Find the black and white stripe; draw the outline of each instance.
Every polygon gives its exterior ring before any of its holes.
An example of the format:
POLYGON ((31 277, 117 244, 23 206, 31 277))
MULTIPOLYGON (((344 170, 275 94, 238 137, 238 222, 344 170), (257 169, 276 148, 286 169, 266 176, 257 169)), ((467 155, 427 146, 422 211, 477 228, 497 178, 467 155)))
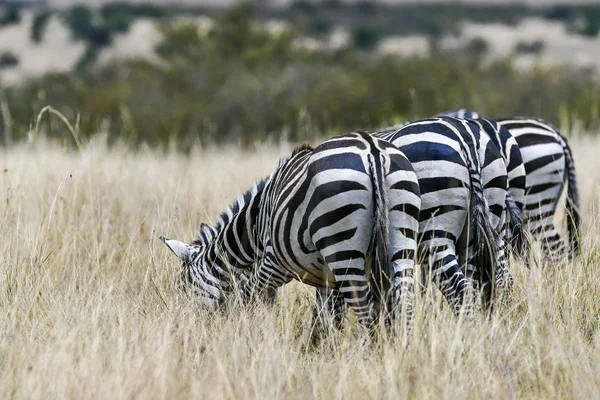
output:
POLYGON ((508 130, 515 139, 522 153, 526 174, 526 181, 523 217, 534 239, 540 241, 544 257, 548 260, 554 262, 559 262, 564 254, 571 256, 579 254, 579 233, 580 223, 579 200, 574 159, 566 138, 547 122, 539 119, 522 117, 513 117, 498 120, 499 124, 508 130), (570 244, 570 250, 554 226, 554 218, 561 193, 565 184, 568 184, 567 195, 567 227, 570 244))
MULTIPOLYGON (((376 132, 372 134, 389 141, 400 148, 412 163, 421 188, 422 208, 420 219, 420 251, 424 256, 423 262, 429 269, 450 303, 457 311, 472 291, 472 284, 459 266, 469 264, 474 266, 472 273, 477 271, 476 279, 489 288, 494 285, 493 277, 503 270, 501 255, 497 253, 501 245, 496 236, 489 204, 484 193, 484 183, 482 179, 482 168, 492 164, 492 158, 488 156, 488 165, 483 157, 487 152, 482 148, 478 128, 466 121, 453 118, 440 117, 410 123, 398 129, 376 132), (472 252, 468 254, 468 244, 474 245, 472 252)), ((504 169, 502 164, 493 163, 494 168, 504 169)), ((496 203, 504 204, 505 198, 501 197, 496 203)), ((506 183, 501 182, 499 187, 505 187, 506 183)), ((486 301, 492 300, 490 292, 486 301)))
POLYGON ((295 278, 310 285, 337 290, 364 326, 371 328, 376 320, 379 308, 389 295, 393 298, 395 310, 402 310, 409 327, 412 316, 413 271, 417 247, 418 220, 421 202, 418 181, 410 163, 400 150, 390 143, 362 133, 355 133, 328 140, 313 150, 305 147, 297 150, 289 159, 283 161, 268 179, 252 188, 222 215, 217 226, 211 228, 204 226, 197 241, 189 245, 175 240, 164 239, 165 243, 184 261, 184 278, 205 303, 214 308, 220 303, 223 293, 231 292, 236 275, 233 271, 249 272, 250 279, 241 283, 241 290, 246 300, 268 288, 276 288, 295 278))
MULTIPOLYGON (((549 261, 558 262, 565 253, 570 257, 579 253, 580 243, 580 221, 579 200, 574 161, 567 139, 549 123, 540 119, 524 117, 511 117, 497 120, 498 125, 509 133, 498 132, 499 146, 504 158, 508 161, 507 166, 509 173, 509 187, 516 204, 521 207, 523 221, 527 226, 534 239, 540 241, 544 258, 549 261), (571 247, 570 250, 554 226, 554 219, 558 203, 563 187, 567 182, 567 230, 571 247), (512 137, 520 151, 518 155, 512 137), (518 158, 522 159, 523 166, 521 169, 518 158)), ((442 114, 477 119, 479 115, 472 111, 462 109, 442 114)))

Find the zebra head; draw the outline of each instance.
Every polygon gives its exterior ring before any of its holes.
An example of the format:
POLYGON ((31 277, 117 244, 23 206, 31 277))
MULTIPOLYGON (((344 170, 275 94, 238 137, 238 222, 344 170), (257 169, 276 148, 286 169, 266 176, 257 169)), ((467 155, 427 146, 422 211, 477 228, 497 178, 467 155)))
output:
POLYGON ((226 288, 229 286, 227 281, 222 279, 221 275, 218 272, 218 267, 213 263, 209 262, 209 246, 197 241, 191 244, 188 244, 174 239, 170 239, 160 236, 161 241, 182 261, 182 268, 180 276, 180 280, 181 288, 190 290, 200 302, 213 311, 217 309, 221 300, 222 288, 226 288))

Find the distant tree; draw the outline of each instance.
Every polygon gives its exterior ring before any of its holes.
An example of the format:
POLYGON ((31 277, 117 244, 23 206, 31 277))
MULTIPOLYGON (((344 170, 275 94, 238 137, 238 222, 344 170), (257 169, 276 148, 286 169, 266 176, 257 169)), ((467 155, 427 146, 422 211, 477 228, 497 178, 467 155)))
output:
POLYGON ((138 18, 151 18, 155 19, 164 17, 167 13, 166 8, 150 4, 133 4, 125 2, 112 2, 106 4, 100 8, 99 13, 102 17, 104 25, 112 32, 116 32, 119 33, 128 31, 134 20, 138 18))
POLYGON ((2 69, 14 67, 18 65, 19 61, 15 54, 11 52, 5 52, 0 54, 0 69, 2 69))
POLYGON ((489 46, 486 40, 480 37, 472 39, 465 47, 465 51, 469 54, 475 56, 480 57, 486 54, 489 50, 489 46))
POLYGON ((381 31, 377 28, 373 26, 367 25, 362 25, 355 28, 352 34, 353 43, 355 47, 364 50, 370 50, 376 47, 382 37, 381 31))
POLYGON ((317 37, 322 37, 329 34, 331 32, 332 26, 331 22, 329 19, 322 17, 316 17, 310 19, 307 24, 307 30, 310 35, 317 37))
POLYGON ((67 12, 64 17, 73 35, 77 39, 86 39, 90 30, 93 28, 92 17, 92 13, 90 9, 86 6, 82 5, 76 5, 67 12))
POLYGON ((361 0, 355 4, 355 9, 362 17, 372 16, 376 14, 379 6, 376 4, 370 1, 365 0, 361 0))
POLYGON ((83 40, 94 46, 105 46, 111 43, 111 32, 106 26, 97 24, 94 23, 93 14, 89 8, 83 5, 76 5, 65 16, 66 21, 74 37, 77 39, 83 40))
POLYGON ((553 20, 566 21, 573 19, 575 16, 575 11, 572 6, 562 5, 558 5, 551 8, 546 14, 546 18, 553 20))
POLYGON ((323 6, 324 7, 330 9, 335 9, 343 7, 343 4, 341 0, 324 0, 322 4, 323 6))
POLYGON ((53 12, 47 11, 41 11, 35 15, 32 23, 31 32, 31 38, 36 44, 42 41, 45 29, 50 18, 53 12))
POLYGON ((582 13, 585 18, 585 26, 580 33, 584 35, 592 37, 596 37, 600 29, 600 8, 587 7, 589 8, 584 9, 582 13))
POLYGON ((317 10, 317 6, 314 4, 308 1, 304 0, 300 0, 295 2, 291 5, 290 10, 294 12, 299 12, 308 15, 313 15, 315 14, 317 10))
POLYGON ((538 40, 531 42, 522 42, 518 43, 515 49, 516 52, 522 54, 539 54, 544 49, 545 45, 542 40, 538 40))
POLYGON ((19 23, 21 20, 21 16, 18 8, 14 6, 10 6, 0 17, 0 26, 5 26, 19 23))

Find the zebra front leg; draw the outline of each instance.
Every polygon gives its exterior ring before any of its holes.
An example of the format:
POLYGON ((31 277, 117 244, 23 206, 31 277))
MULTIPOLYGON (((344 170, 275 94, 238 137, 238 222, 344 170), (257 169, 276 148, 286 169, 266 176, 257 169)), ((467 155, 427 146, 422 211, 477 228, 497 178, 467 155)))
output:
POLYGON ((288 275, 286 271, 279 267, 272 261, 274 258, 271 253, 267 251, 267 255, 258 265, 247 283, 242 286, 242 292, 244 303, 252 302, 255 298, 259 298, 265 300, 267 304, 271 306, 274 302, 276 297, 277 289, 282 286, 291 281, 292 277, 288 275))

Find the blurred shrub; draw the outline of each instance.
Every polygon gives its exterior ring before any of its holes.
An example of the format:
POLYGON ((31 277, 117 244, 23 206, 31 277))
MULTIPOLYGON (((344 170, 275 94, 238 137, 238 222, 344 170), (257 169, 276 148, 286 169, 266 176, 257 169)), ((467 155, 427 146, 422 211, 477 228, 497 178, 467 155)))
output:
POLYGON ((4 10, 0 15, 0 27, 6 26, 14 24, 18 24, 21 20, 21 16, 18 8, 14 6, 10 6, 4 10))
POLYGON ((477 37, 470 40, 465 47, 464 51, 468 54, 477 57, 481 57, 485 55, 489 50, 489 46, 486 40, 480 37, 477 37))
POLYGON ((125 2, 111 2, 102 6, 99 13, 103 20, 106 27, 112 32, 118 33, 127 32, 135 19, 140 18, 149 18, 156 19, 164 17, 167 13, 166 8, 150 4, 133 4, 125 2))
POLYGON ((45 29, 48 23, 51 16, 52 16, 52 12, 48 11, 41 11, 36 13, 33 19, 31 29, 31 40, 36 43, 40 43, 42 41, 45 29))
POLYGON ((320 17, 315 17, 308 20, 306 28, 307 33, 311 36, 314 36, 320 38, 325 36, 329 34, 332 29, 332 25, 330 20, 326 18, 320 17))
POLYGON ((552 7, 546 12, 545 17, 552 20, 564 21, 568 21, 574 19, 576 14, 574 8, 566 5, 558 5, 553 7, 552 7))
POLYGON ((315 14, 316 13, 318 9, 316 5, 309 1, 305 0, 298 0, 293 3, 290 7, 290 11, 293 13, 299 13, 311 16, 315 14))
POLYGON ((16 66, 20 63, 17 57, 14 53, 10 52, 2 52, 4 53, 0 53, 0 69, 4 68, 8 68, 16 66))
POLYGON ((370 50, 376 47, 382 37, 380 30, 376 27, 371 25, 362 25, 357 27, 356 27, 352 33, 352 40, 355 47, 359 49, 366 50, 370 50))
MULTIPOLYGON (((123 2, 112 2, 104 5, 98 10, 94 10, 82 4, 71 7, 63 16, 65 21, 71 32, 74 39, 86 42, 88 47, 77 63, 77 69, 82 70, 93 64, 96 60, 101 49, 111 44, 113 39, 113 35, 127 32, 136 18, 161 18, 167 14, 166 9, 158 6, 145 4, 130 4, 123 2)), ((32 26, 32 37, 35 42, 41 40, 42 31, 47 21, 48 15, 43 13, 37 15, 32 26)))
MULTIPOLYGON (((409 58, 383 57, 351 49, 326 52, 303 49, 297 45, 297 36, 292 29, 274 35, 251 20, 248 6, 240 5, 219 16, 208 33, 192 22, 172 21, 162 25, 163 40, 157 49, 158 61, 130 60, 75 73, 53 74, 29 82, 20 87, 4 90, 12 118, 13 136, 24 138, 41 109, 49 104, 63 113, 72 121, 79 120, 80 137, 86 138, 100 132, 107 134, 110 141, 121 140, 135 146, 141 143, 161 146, 174 145, 185 151, 194 143, 220 143, 235 142, 246 144, 267 140, 286 140, 301 141, 324 135, 358 129, 374 129, 388 124, 431 116, 443 110, 465 107, 474 109, 486 116, 532 115, 546 118, 555 123, 579 121, 586 128, 596 128, 600 111, 600 84, 594 71, 566 68, 541 68, 530 71, 515 70, 510 59, 487 63, 465 51, 435 52, 430 56, 409 58)), ((41 118, 39 134, 64 137, 64 128, 51 115, 41 118)), ((87 12, 80 11, 85 21, 87 12)))
POLYGON ((95 46, 103 46, 108 45, 111 41, 111 35, 110 30, 95 21, 91 9, 83 5, 77 5, 70 9, 70 10, 65 16, 66 22, 71 31, 74 38, 85 41, 95 46))
POLYGON ((537 40, 532 42, 521 42, 516 45, 515 51, 520 54, 538 54, 542 52, 545 46, 544 42, 541 40, 537 40))

